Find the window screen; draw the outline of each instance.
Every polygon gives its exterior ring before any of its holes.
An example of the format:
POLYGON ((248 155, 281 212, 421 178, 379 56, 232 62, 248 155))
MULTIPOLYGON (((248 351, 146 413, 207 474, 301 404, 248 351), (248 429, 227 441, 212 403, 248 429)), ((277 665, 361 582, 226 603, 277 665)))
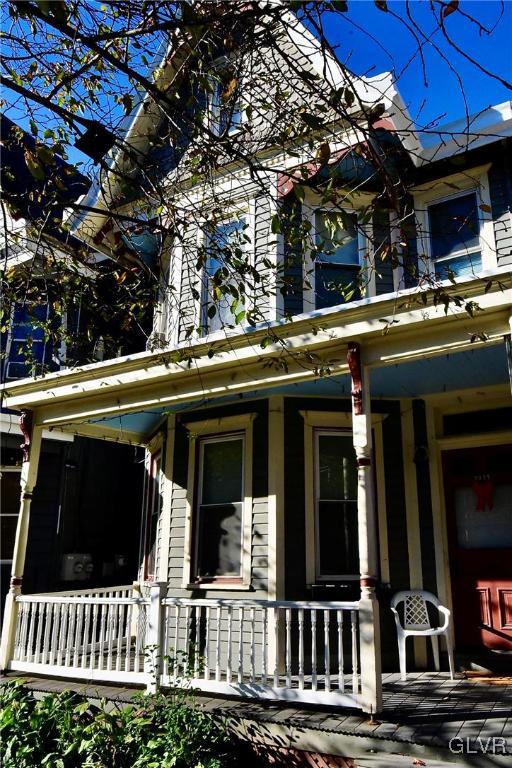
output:
POLYGON ((349 300, 360 298, 360 290, 358 284, 358 277, 360 270, 359 245, 356 214, 319 211, 316 214, 316 237, 317 245, 321 252, 317 254, 315 261, 315 280, 316 308, 320 308, 337 305, 349 300))
POLYGON ((230 274, 236 274, 236 261, 243 258, 246 241, 243 233, 246 227, 246 218, 242 218, 219 224, 207 233, 207 256, 205 268, 203 299, 203 315, 202 322, 204 329, 209 333, 220 329, 227 325, 235 325, 235 317, 231 311, 233 297, 225 291, 230 281, 230 274), (210 317, 212 305, 216 308, 215 314, 210 317), (219 295, 219 291, 223 291, 224 295, 219 295))
POLYGON ((431 252, 435 265, 436 277, 447 278, 452 271, 455 276, 469 275, 481 268, 478 210, 476 192, 456 197, 429 206, 429 217, 431 252))

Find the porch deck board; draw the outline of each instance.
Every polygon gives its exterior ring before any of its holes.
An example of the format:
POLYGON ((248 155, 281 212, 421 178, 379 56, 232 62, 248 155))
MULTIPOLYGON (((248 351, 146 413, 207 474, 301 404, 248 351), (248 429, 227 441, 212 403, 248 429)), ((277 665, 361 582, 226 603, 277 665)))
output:
MULTIPOLYGON (((353 745, 375 744, 377 748, 419 754, 413 750, 421 748, 425 754, 451 760, 448 743, 451 738, 458 737, 470 739, 500 737, 506 738, 509 755, 493 756, 493 766, 509 765, 512 753, 512 684, 496 685, 489 682, 476 682, 462 678, 450 682, 447 673, 410 673, 406 682, 401 682, 398 674, 383 675, 384 711, 371 723, 368 716, 354 710, 337 710, 303 705, 299 707, 284 703, 237 699, 197 694, 197 701, 204 710, 275 728, 285 727, 290 735, 294 729, 302 733, 323 732, 330 741, 339 738, 354 737, 353 745)), ((51 692, 71 689, 94 699, 104 698, 121 703, 130 701, 138 689, 121 686, 80 683, 9 673, 1 682, 21 676, 32 690, 39 692, 51 692)))

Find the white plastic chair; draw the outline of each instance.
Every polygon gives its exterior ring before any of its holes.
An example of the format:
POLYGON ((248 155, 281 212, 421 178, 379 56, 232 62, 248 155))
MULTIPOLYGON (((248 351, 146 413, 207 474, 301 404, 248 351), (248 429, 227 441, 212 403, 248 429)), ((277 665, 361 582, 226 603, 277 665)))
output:
POLYGON ((406 682, 406 639, 410 636, 430 636, 436 672, 440 670, 439 651, 438 635, 445 635, 448 654, 450 673, 450 678, 454 680, 454 668, 453 649, 449 630, 450 618, 450 610, 441 604, 437 597, 428 591, 420 590, 407 590, 396 593, 393 597, 391 603, 391 609, 394 613, 397 631, 401 680, 406 682), (441 626, 432 628, 426 603, 432 603, 443 617, 443 622, 441 626), (397 606, 404 602, 404 622, 402 626, 397 606))

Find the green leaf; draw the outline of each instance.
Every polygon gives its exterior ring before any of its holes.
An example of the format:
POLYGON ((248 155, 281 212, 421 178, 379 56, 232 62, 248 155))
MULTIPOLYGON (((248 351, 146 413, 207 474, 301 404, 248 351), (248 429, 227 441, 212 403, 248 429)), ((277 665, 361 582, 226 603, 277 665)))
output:
POLYGON ((295 184, 293 188, 296 198, 301 202, 303 202, 305 198, 305 190, 303 186, 299 184, 295 184))
POLYGON ((282 233, 281 222, 279 214, 275 214, 272 216, 271 223, 271 232, 274 234, 282 233))
POLYGON ((213 304, 212 304, 208 307, 207 314, 208 318, 210 319, 214 318, 217 312, 216 306, 213 304))
POLYGON ((303 122, 309 127, 315 129, 320 129, 324 127, 323 120, 316 115, 312 113, 308 112, 303 112, 300 116, 303 122))
POLYGON ((30 121, 30 128, 32 135, 37 136, 38 134, 38 127, 34 120, 32 118, 30 121))
POLYGON ((243 310, 235 316, 235 324, 239 324, 242 323, 245 318, 246 314, 245 310, 243 310))

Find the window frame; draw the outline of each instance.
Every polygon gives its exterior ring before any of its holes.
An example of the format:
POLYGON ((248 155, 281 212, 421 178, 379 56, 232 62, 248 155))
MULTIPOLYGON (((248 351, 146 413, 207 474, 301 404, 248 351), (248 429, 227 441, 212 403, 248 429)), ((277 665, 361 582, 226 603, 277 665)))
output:
MULTIPOLYGON (((217 137, 223 136, 224 132, 219 132, 221 108, 213 103, 221 84, 220 80, 211 76, 208 79, 212 87, 212 92, 207 93, 206 114, 206 120, 207 126, 211 133, 217 137)), ((225 135, 230 138, 240 133, 245 119, 245 110, 242 105, 241 96, 241 85, 244 79, 239 75, 237 88, 238 92, 236 102, 240 116, 240 119, 238 123, 229 127, 225 135)), ((228 56, 221 56, 214 61, 211 70, 212 75, 217 74, 233 65, 232 59, 228 56)))
MULTIPOLYGON (((305 537, 306 583, 308 588, 318 583, 326 583, 340 581, 359 580, 360 574, 342 579, 331 576, 319 579, 317 575, 316 559, 317 541, 315 519, 315 492, 314 483, 315 475, 314 430, 344 431, 352 436, 352 411, 331 411, 299 410, 304 422, 304 484, 305 512, 305 537)), ((373 449, 375 472, 375 498, 377 511, 379 538, 379 565, 383 577, 389 577, 384 459, 382 432, 382 424, 388 415, 372 413, 371 419, 372 425, 373 449)))
MULTIPOLYGON (((249 242, 244 242, 244 252, 251 264, 254 264, 255 252, 255 213, 254 209, 255 201, 252 199, 243 206, 230 208, 226 214, 216 225, 216 229, 222 225, 245 220, 244 235, 249 236, 249 242)), ((201 271, 200 282, 199 298, 196 302, 196 311, 197 325, 199 329, 198 338, 202 339, 211 335, 225 333, 227 329, 223 327, 212 330, 208 329, 208 319, 207 314, 210 304, 208 300, 208 288, 209 278, 207 272, 207 266, 206 261, 201 271)), ((208 244, 208 221, 205 217, 199 224, 197 235, 197 249, 204 248, 206 255, 208 244)), ((250 308, 252 297, 251 292, 247 291, 245 295, 245 307, 246 313, 250 308)), ((247 323, 241 322, 240 327, 245 327, 247 323)), ((234 325, 235 329, 239 327, 234 325)))
MULTIPOLYGON (((475 271, 475 275, 482 271, 497 269, 496 249, 488 175, 488 170, 492 167, 488 164, 459 173, 437 179, 426 185, 416 187, 411 190, 417 222, 418 270, 420 275, 435 274, 436 264, 463 255, 480 252, 481 256, 481 268, 475 271), (472 193, 476 195, 479 246, 440 258, 434 259, 432 255, 429 209, 432 205, 465 196, 472 193)), ((437 278, 444 282, 449 278, 437 278)))
POLYGON ((251 557, 252 545, 253 491, 252 487, 253 477, 253 423, 256 413, 248 413, 235 416, 229 416, 201 421, 184 422, 183 426, 188 432, 189 451, 187 481, 184 544, 184 558, 182 580, 182 588, 189 590, 201 589, 208 590, 248 590, 251 586, 251 557), (243 487, 241 573, 240 577, 226 576, 202 578, 197 576, 198 520, 198 510, 200 499, 199 484, 202 478, 202 469, 200 457, 200 444, 202 439, 225 439, 235 435, 243 436, 243 487))
MULTIPOLYGON (((314 494, 315 536, 315 577, 317 582, 340 581, 358 581, 360 577, 360 573, 349 573, 327 574, 325 575, 321 573, 320 551, 320 526, 319 522, 320 490, 320 459, 319 449, 320 437, 330 435, 334 435, 348 438, 352 438, 352 431, 347 427, 313 427, 313 452, 314 474, 313 486, 314 494)), ((345 500, 355 503, 356 515, 357 522, 357 493, 356 499, 345 500)), ((356 476, 356 488, 357 486, 357 474, 356 476)))
MULTIPOLYGON (((304 286, 303 299, 304 312, 317 311, 316 302, 316 261, 311 257, 311 253, 308 249, 304 262, 305 277, 307 276, 310 286, 304 286)), ((309 219, 311 226, 310 234, 312 242, 316 244, 318 232, 316 218, 318 213, 329 213, 334 214, 340 212, 340 208, 327 204, 316 204, 311 201, 305 202, 303 204, 303 217, 309 219)), ((371 241, 368 224, 362 225, 358 220, 357 233, 358 240, 359 270, 364 266, 365 255, 369 252, 371 241)), ((361 290, 361 299, 375 294, 375 277, 373 269, 361 290)), ((355 216, 359 219, 359 209, 352 206, 341 206, 344 213, 355 216)), ((343 306, 359 299, 352 299, 344 304, 333 304, 332 306, 343 306)))

